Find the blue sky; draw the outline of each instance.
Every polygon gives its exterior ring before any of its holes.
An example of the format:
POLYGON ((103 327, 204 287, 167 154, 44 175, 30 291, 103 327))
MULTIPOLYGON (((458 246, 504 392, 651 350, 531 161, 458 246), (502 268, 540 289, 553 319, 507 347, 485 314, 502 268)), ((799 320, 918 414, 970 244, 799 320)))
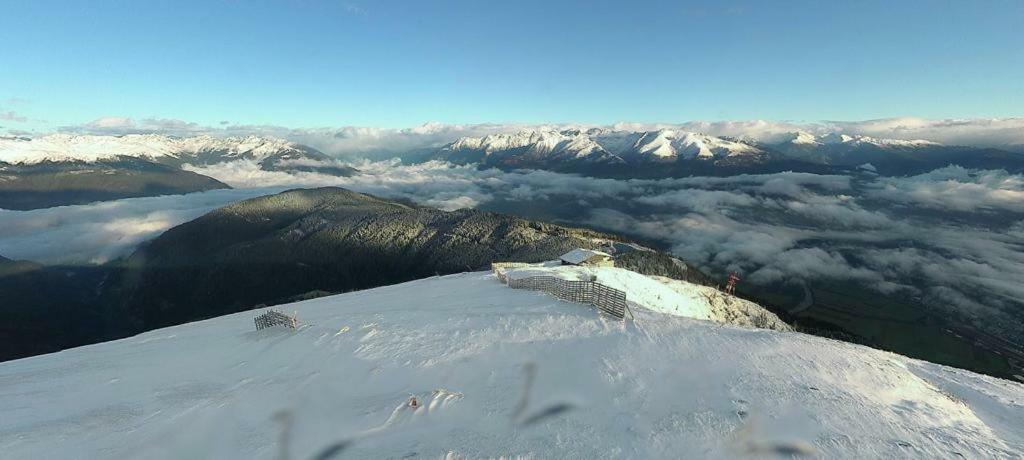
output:
POLYGON ((745 2, 391 1, 89 1, 6 0, 0 4, 0 127, 41 130, 112 116, 178 119, 213 126, 221 122, 306 127, 351 125, 401 128, 431 121, 446 123, 517 122, 677 122, 693 120, 855 120, 888 117, 1011 117, 1024 114, 1024 1, 749 1, 745 2))

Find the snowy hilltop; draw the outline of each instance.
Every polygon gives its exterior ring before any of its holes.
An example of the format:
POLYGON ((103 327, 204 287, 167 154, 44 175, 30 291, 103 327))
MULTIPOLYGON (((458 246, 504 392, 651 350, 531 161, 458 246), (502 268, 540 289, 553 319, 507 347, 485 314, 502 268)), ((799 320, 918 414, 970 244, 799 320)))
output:
MULTIPOLYGON (((1024 385, 929 363, 856 345, 795 333, 734 326, 687 317, 710 315, 696 298, 690 303, 650 285, 635 287, 632 275, 593 269, 600 281, 625 289, 636 320, 619 321, 584 305, 560 301, 544 293, 507 288, 490 272, 464 273, 311 300, 277 307, 300 321, 297 329, 280 326, 254 331, 252 311, 156 330, 126 339, 1 364, 0 447, 7 458, 127 457, 132 458, 474 458, 491 457, 654 458, 812 455, 827 458, 1012 458, 1024 451, 1024 385)), ((580 268, 533 267, 520 270, 567 276, 583 275, 580 268)))

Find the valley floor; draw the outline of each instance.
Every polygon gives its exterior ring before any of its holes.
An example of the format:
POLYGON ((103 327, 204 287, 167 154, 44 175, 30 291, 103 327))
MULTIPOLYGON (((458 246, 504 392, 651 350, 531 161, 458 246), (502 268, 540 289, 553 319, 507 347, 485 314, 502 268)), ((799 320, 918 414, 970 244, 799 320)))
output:
POLYGON ((636 321, 623 323, 600 315, 588 306, 562 302, 542 293, 506 288, 489 273, 464 273, 285 305, 278 310, 297 313, 302 326, 296 331, 282 327, 253 331, 253 311, 153 331, 131 338, 0 364, 0 450, 5 458, 397 458, 409 456, 468 458, 505 456, 595 458, 739 457, 744 455, 810 453, 826 458, 1019 458, 1024 448, 1024 385, 854 345, 796 333, 738 327, 635 308, 636 321))

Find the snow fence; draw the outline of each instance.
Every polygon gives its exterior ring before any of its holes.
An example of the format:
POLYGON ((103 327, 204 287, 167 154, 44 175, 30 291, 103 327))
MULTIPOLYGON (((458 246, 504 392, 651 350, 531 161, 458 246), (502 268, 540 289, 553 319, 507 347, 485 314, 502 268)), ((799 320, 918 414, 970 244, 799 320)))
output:
POLYGON ((546 292, 562 300, 593 305, 600 311, 620 319, 624 319, 627 313, 632 319, 632 314, 627 305, 625 292, 604 285, 593 281, 582 281, 568 280, 551 276, 538 276, 515 279, 511 279, 504 273, 504 269, 526 267, 531 266, 530 263, 492 263, 492 271, 501 282, 514 289, 526 289, 546 292))
POLYGON ((295 329, 297 326, 297 322, 296 318, 274 310, 270 310, 265 313, 254 318, 255 327, 257 331, 278 325, 283 325, 295 329))

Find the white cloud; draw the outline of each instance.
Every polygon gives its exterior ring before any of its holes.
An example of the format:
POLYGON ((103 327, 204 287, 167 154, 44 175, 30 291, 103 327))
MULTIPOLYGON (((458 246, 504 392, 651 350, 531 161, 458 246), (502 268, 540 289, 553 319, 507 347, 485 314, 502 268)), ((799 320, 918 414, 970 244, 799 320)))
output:
POLYGON ((1024 212, 1024 177, 1000 171, 985 170, 981 171, 970 170, 957 166, 950 166, 916 176, 903 178, 899 177, 877 179, 871 186, 868 196, 898 203, 907 204, 941 210, 970 211, 982 210, 1024 212))
POLYGON ((22 123, 27 122, 28 118, 17 113, 13 111, 0 111, 0 120, 6 121, 10 121, 22 123))
POLYGON ((132 119, 124 117, 103 117, 92 121, 86 124, 85 128, 89 130, 98 132, 103 131, 130 130, 134 130, 136 126, 132 119))
POLYGON ((131 118, 118 116, 108 116, 96 119, 82 125, 73 125, 60 127, 58 131, 66 132, 108 135, 143 134, 155 133, 179 136, 191 136, 216 131, 212 128, 204 127, 198 124, 174 119, 154 119, 150 118, 137 121, 131 118))
POLYGON ((101 263, 128 253, 140 243, 158 235, 170 227, 189 221, 211 210, 235 201, 280 191, 281 187, 256 189, 220 190, 192 194, 126 199, 85 205, 67 206, 27 211, 0 210, 0 255, 10 258, 32 260, 47 263, 101 263))
POLYGON ((1024 145, 1024 118, 960 119, 948 119, 936 120, 908 117, 849 122, 830 122, 826 124, 851 134, 860 134, 875 137, 910 140, 921 139, 952 145, 968 145, 998 147, 1024 145))

